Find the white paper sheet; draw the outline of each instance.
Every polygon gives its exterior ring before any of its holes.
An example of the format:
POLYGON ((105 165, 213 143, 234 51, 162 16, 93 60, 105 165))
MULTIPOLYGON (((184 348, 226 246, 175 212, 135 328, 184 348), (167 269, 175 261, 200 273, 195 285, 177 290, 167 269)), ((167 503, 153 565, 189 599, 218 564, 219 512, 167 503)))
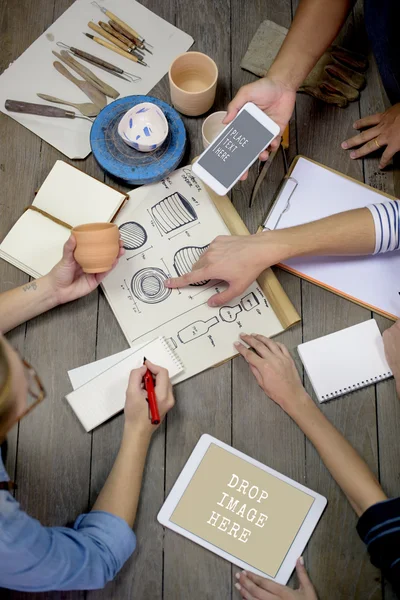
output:
MULTIPOLYGON (((76 0, 73 5, 35 41, 0 77, 0 110, 22 124, 50 144, 72 159, 84 158, 91 152, 89 138, 91 123, 87 120, 42 117, 34 115, 23 115, 6 111, 4 105, 6 99, 10 99, 56 106, 60 105, 48 103, 37 97, 36 93, 44 93, 77 103, 90 101, 88 97, 76 86, 55 70, 52 63, 57 59, 51 52, 61 50, 55 42, 61 42, 73 47, 83 50, 142 78, 138 83, 127 82, 82 60, 84 65, 90 69, 101 79, 119 91, 121 97, 138 94, 147 94, 167 72, 170 64, 176 56, 188 50, 193 43, 193 38, 162 19, 134 0, 98 0, 99 5, 105 7, 134 28, 150 43, 154 46, 153 55, 146 52, 145 61, 150 67, 144 67, 101 46, 83 35, 82 32, 95 33, 86 26, 88 22, 108 21, 107 17, 88 0, 76 0)), ((76 109, 65 106, 68 111, 76 109)))
POLYGON ((124 357, 84 385, 67 395, 67 399, 72 408, 87 431, 91 430, 122 410, 125 404, 126 390, 131 370, 142 367, 145 357, 154 363, 167 369, 172 380, 176 375, 182 371, 183 366, 178 356, 171 349, 163 338, 159 337, 124 357))
MULTIPOLYGON (((352 209, 361 208, 370 204, 384 202, 386 197, 371 189, 330 171, 304 158, 300 158, 291 174, 297 185, 293 188, 292 182, 289 180, 264 225, 270 229, 290 227, 319 219, 337 213, 352 209)), ((394 317, 400 317, 400 294, 399 290, 400 252, 391 252, 374 256, 352 257, 302 257, 284 261, 285 265, 352 298, 357 299, 394 317)))
POLYGON ((257 332, 270 336, 282 332, 282 326, 267 301, 260 287, 255 283, 240 296, 221 308, 210 308, 206 301, 217 291, 227 289, 224 282, 211 282, 178 290, 167 290, 162 282, 169 276, 176 276, 184 265, 191 271, 192 261, 217 235, 229 235, 229 231, 201 183, 192 173, 190 166, 174 172, 169 178, 147 188, 148 193, 137 208, 134 200, 136 191, 131 193, 131 200, 121 211, 116 220, 121 230, 121 236, 129 248, 114 271, 109 274, 102 285, 106 296, 129 343, 135 345, 151 339, 155 334, 164 336, 175 347, 185 366, 185 372, 178 376, 177 381, 181 381, 237 354, 233 345, 241 332, 257 332))
POLYGON ((68 371, 68 375, 72 386, 75 391, 77 389, 127 357, 131 355, 141 348, 140 346, 136 346, 107 357, 68 371))

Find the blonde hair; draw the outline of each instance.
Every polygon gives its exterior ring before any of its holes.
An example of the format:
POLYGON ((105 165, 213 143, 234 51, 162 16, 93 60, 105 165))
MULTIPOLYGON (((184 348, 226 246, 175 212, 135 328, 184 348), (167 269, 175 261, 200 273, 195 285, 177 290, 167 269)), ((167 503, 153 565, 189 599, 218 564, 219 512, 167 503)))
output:
POLYGON ((3 426, 9 415, 12 406, 10 400, 11 402, 11 370, 8 358, 6 352, 5 347, 0 338, 0 438, 1 440, 3 426))

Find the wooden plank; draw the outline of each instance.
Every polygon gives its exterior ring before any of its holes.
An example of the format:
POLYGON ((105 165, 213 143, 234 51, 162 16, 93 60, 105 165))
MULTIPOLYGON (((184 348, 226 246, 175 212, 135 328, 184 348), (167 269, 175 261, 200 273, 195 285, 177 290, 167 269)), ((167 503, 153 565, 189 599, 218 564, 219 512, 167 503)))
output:
MULTIPOLYGON (((240 450, 300 482, 304 482, 305 474, 305 446, 303 434, 279 407, 264 395, 244 360, 238 357, 233 364, 233 445, 240 450)), ((256 77, 240 68, 240 63, 255 32, 262 20, 269 19, 289 28, 291 19, 291 1, 277 3, 272 1, 248 3, 244 12, 242 2, 237 0, 232 3, 232 39, 236 41, 232 46, 232 98, 241 86, 256 80, 256 77)), ((257 175, 257 166, 251 169, 248 180, 237 185, 232 192, 232 201, 252 233, 256 232, 264 217, 275 193, 285 173, 282 156, 278 153, 273 162, 254 202, 253 207, 249 210, 249 200, 257 175)), ((298 313, 301 314, 301 304, 300 283, 298 279, 277 269, 275 272, 298 313)), ((292 349, 302 342, 302 329, 300 323, 276 338, 292 349)), ((291 145, 288 154, 294 156, 296 152, 296 143, 293 118, 292 123, 291 145)), ((233 566, 233 574, 238 570, 233 566)))
MULTIPOLYGON (((328 497, 328 507, 313 537, 308 554, 308 568, 321 598, 329 597, 335 588, 335 599, 362 598, 381 598, 381 592, 378 571, 370 565, 368 557, 355 529, 357 519, 346 499, 328 473, 311 444, 306 445, 306 481, 309 486, 328 497)), ((351 124, 358 118, 359 110, 358 103, 353 103, 345 110, 320 103, 302 94, 297 100, 297 125, 299 152, 362 181, 362 164, 349 159, 347 155, 340 147, 341 142, 348 137, 351 124)), ((376 474, 378 470, 374 388, 368 388, 348 397, 320 406, 323 411, 367 461, 376 474)), ((354 324, 371 317, 368 311, 317 287, 302 281, 303 307, 303 336, 305 341, 318 337, 354 324)), ((357 42, 357 33, 351 18, 344 28, 339 40, 340 45, 351 47, 357 42)), ((307 389, 311 394, 312 390, 307 380, 307 389)))
MULTIPOLYGON (((230 444, 231 414, 231 362, 218 368, 210 370, 178 386, 176 390, 177 406, 168 418, 166 446, 166 494, 170 490, 201 434, 207 432, 230 444)), ((230 565, 225 561, 178 535, 168 530, 165 533, 164 556, 164 580, 163 597, 167 600, 193 597, 194 590, 201 590, 202 599, 211 599, 217 598, 224 600, 230 598, 231 588, 230 565)), ((184 0, 176 0, 176 26, 190 34, 195 40, 194 50, 204 52, 212 57, 218 65, 219 73, 216 101, 211 111, 224 110, 229 99, 230 83, 230 4, 228 0, 201 0, 189 6, 184 0)), ((202 149, 201 126, 205 116, 198 118, 184 118, 190 144, 190 159, 194 158, 202 149)))
MULTIPOLYGON (((393 477, 393 465, 399 464, 400 456, 400 448, 397 442, 400 434, 400 411, 399 400, 396 393, 394 379, 380 383, 376 386, 377 424, 379 469, 380 483, 389 497, 395 497, 400 495, 400 482, 397 477, 393 477)), ((367 80, 367 85, 361 96, 360 105, 360 116, 362 117, 384 111, 390 105, 382 84, 374 57, 370 54, 369 61, 369 67, 366 74, 367 80)), ((379 156, 382 152, 378 152, 364 159, 364 182, 390 195, 396 195, 396 171, 390 167, 383 170, 379 170, 379 156)), ((383 580, 383 597, 387 600, 394 600, 396 595, 388 582, 383 580)), ((363 25, 363 10, 362 3, 358 2, 354 10, 361 32, 363 25)), ((375 314, 374 315, 382 332, 392 325, 391 321, 375 314)), ((365 38, 365 49, 369 47, 365 38)))
MULTIPOLYGON (((137 550, 113 582, 109 583, 104 590, 93 591, 87 593, 88 600, 131 598, 135 597, 145 600, 162 598, 163 566, 163 530, 156 520, 156 516, 163 502, 164 496, 165 428, 164 424, 153 438, 146 464, 138 513, 134 529, 138 543, 137 550)), ((118 450, 123 428, 124 417, 120 415, 97 429, 93 433, 91 484, 91 503, 94 502, 110 470, 118 450)), ((99 313, 96 358, 101 358, 127 348, 128 344, 122 333, 107 301, 101 292, 99 300, 99 313)), ((165 3, 158 0, 148 0, 141 3, 161 17, 174 24, 176 8, 174 2, 165 3)), ((167 76, 149 93, 170 103, 168 80, 167 76)), ((129 190, 109 177, 105 176, 105 182, 124 191, 129 190)))

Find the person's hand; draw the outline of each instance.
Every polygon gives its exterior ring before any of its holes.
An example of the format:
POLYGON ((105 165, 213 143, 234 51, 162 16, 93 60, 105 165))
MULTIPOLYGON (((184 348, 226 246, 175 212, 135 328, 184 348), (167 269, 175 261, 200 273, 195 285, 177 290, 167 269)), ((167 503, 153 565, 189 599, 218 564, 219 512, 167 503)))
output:
POLYGON ((296 564, 296 571, 299 583, 298 589, 294 590, 249 572, 244 571, 235 575, 238 581, 235 585, 244 600, 318 600, 317 595, 304 566, 304 562, 301 557, 296 564))
POLYGON ((400 398, 400 319, 398 321, 383 333, 383 340, 386 358, 395 379, 397 392, 397 393, 400 398))
MULTIPOLYGON (((268 115, 273 121, 279 125, 282 134, 289 121, 294 109, 296 96, 296 90, 289 87, 277 79, 273 78, 267 76, 240 88, 238 92, 228 106, 226 116, 223 123, 228 124, 235 118, 239 110, 248 102, 252 102, 268 115)), ((275 151, 279 146, 281 137, 277 137, 271 144, 270 148, 275 151)), ((260 154, 260 160, 266 161, 270 152, 266 150, 260 154)), ((248 171, 240 178, 243 180, 247 178, 248 171)))
POLYGON ((380 148, 386 147, 380 159, 379 167, 382 169, 386 167, 394 154, 400 150, 400 103, 393 106, 383 113, 378 113, 361 119, 355 122, 353 126, 356 130, 365 129, 361 133, 343 142, 342 149, 350 149, 356 147, 359 149, 349 152, 352 159, 360 158, 373 152, 380 148))
POLYGON ((158 425, 152 425, 149 416, 149 408, 147 400, 147 394, 143 384, 143 377, 148 367, 155 379, 155 391, 158 408, 160 416, 160 424, 164 419, 166 413, 173 407, 175 403, 168 371, 146 360, 145 365, 141 368, 132 370, 126 394, 125 413, 125 422, 128 427, 133 426, 150 435, 158 428, 158 425))
POLYGON ((235 347, 247 362, 259 385, 267 395, 289 414, 295 404, 301 399, 309 398, 304 389, 294 362, 288 350, 283 344, 275 342, 262 335, 254 334, 241 334, 241 338, 250 348, 239 342, 235 343, 235 347))
POLYGON ((204 280, 222 280, 228 283, 228 289, 218 294, 213 295, 208 301, 208 306, 221 306, 237 296, 245 290, 253 283, 264 269, 280 261, 283 257, 282 250, 279 244, 270 243, 270 232, 265 232, 247 236, 218 236, 195 264, 192 271, 180 277, 170 279, 165 282, 166 287, 173 288, 181 288, 204 280))
MULTIPOLYGON (((74 257, 74 252, 76 245, 76 240, 72 234, 64 245, 62 258, 46 277, 48 280, 55 297, 56 304, 63 304, 79 298, 88 294, 98 287, 102 280, 107 276, 108 272, 97 274, 90 274, 84 273, 81 267, 76 261, 74 257)), ((112 267, 113 268, 117 265, 118 259, 124 252, 122 246, 123 242, 120 240, 120 250, 119 255, 112 267)))

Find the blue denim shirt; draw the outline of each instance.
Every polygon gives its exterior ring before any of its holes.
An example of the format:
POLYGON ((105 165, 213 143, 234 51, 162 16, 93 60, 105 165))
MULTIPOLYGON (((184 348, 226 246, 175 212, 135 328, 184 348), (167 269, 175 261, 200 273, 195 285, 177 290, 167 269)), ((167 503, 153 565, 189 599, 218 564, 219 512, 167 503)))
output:
MULTIPOLYGON (((136 545, 135 535, 126 522, 113 514, 102 511, 94 511, 79 516, 72 528, 62 527, 45 527, 21 510, 19 504, 8 491, 0 490, 0 587, 31 592, 54 590, 99 589, 114 577, 134 550, 136 545)), ((0 481, 8 481, 9 477, 6 472, 0 455, 0 481)))

